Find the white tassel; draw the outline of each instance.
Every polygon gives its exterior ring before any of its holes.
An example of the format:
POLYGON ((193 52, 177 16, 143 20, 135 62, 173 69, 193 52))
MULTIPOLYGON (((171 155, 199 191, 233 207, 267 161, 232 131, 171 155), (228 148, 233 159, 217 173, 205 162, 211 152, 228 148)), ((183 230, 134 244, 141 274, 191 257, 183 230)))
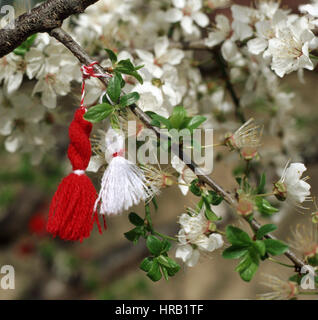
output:
POLYGON ((142 200, 146 200, 150 195, 146 183, 146 179, 141 169, 136 165, 123 157, 124 153, 124 143, 125 139, 123 135, 110 128, 105 137, 106 150, 105 157, 109 164, 102 178, 101 187, 98 198, 95 204, 95 211, 99 204, 99 211, 101 214, 114 215, 118 214, 134 205, 136 205, 142 200))

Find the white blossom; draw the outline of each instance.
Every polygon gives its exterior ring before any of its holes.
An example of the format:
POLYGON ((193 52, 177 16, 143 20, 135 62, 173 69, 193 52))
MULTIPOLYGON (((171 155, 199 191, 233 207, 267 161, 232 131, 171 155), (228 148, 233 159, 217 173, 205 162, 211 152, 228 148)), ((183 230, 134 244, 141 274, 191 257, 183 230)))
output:
POLYGON ((224 242, 221 235, 217 233, 210 233, 209 230, 210 221, 207 220, 204 213, 204 206, 199 213, 191 210, 191 215, 187 213, 184 213, 180 216, 179 221, 181 228, 178 234, 178 238, 179 244, 176 251, 176 257, 181 259, 187 266, 191 267, 195 265, 198 261, 200 256, 200 252, 211 252, 222 247, 224 242))
POLYGON ((311 185, 306 182, 307 178, 301 178, 305 170, 307 170, 304 164, 300 163, 291 163, 288 168, 287 166, 284 171, 280 180, 286 187, 287 195, 286 199, 295 204, 299 206, 302 203, 310 198, 310 191, 311 185))
POLYGON ((205 39, 205 45, 209 47, 211 47, 215 46, 219 44, 229 37, 232 29, 228 18, 226 16, 219 14, 221 15, 217 15, 215 19, 216 25, 212 32, 209 32, 208 36, 209 37, 205 39))
POLYGON ((272 58, 271 67, 279 77, 282 77, 290 72, 305 68, 313 71, 314 65, 309 56, 309 49, 310 43, 315 37, 312 31, 305 28, 304 27, 301 19, 299 19, 291 25, 276 31, 275 37, 271 38, 268 43, 268 48, 264 54, 272 58))
POLYGON ((184 52, 179 49, 169 49, 169 39, 165 36, 157 39, 154 46, 154 55, 147 51, 139 49, 136 50, 137 55, 142 61, 147 69, 150 73, 152 75, 156 78, 160 78, 163 74, 162 66, 166 64, 174 65, 178 65, 184 57, 184 52))
POLYGON ((0 59, 0 84, 3 80, 6 93, 11 94, 18 90, 22 83, 23 77, 26 67, 25 61, 22 56, 14 54, 15 53, 11 53, 6 56, 0 59))
POLYGON ((169 112, 167 110, 163 105, 163 97, 161 89, 154 85, 149 81, 145 81, 143 84, 138 83, 134 88, 133 91, 137 92, 140 94, 140 98, 137 102, 137 104, 144 112, 147 111, 151 111, 156 113, 162 116, 167 117, 169 116, 169 112))
POLYGON ((182 161, 177 156, 173 156, 171 163, 172 167, 179 173, 178 181, 178 185, 183 195, 187 195, 187 194, 189 190, 189 186, 188 186, 195 178, 196 180, 196 176, 190 168, 182 161))
POLYGON ((180 22, 182 28, 186 34, 192 34, 198 31, 197 27, 194 23, 201 27, 206 27, 209 23, 209 19, 207 15, 201 12, 202 6, 202 0, 172 0, 172 5, 173 3, 174 8, 168 10, 166 14, 166 18, 168 22, 177 23, 175 22, 180 22))

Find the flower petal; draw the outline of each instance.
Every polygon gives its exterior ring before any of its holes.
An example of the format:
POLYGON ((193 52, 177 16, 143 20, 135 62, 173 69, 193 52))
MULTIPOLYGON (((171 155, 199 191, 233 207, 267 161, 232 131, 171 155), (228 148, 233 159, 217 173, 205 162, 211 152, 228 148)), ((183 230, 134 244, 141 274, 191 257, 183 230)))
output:
POLYGON ((173 23, 181 21, 183 14, 180 10, 176 8, 172 8, 167 11, 165 16, 166 20, 167 21, 173 23))

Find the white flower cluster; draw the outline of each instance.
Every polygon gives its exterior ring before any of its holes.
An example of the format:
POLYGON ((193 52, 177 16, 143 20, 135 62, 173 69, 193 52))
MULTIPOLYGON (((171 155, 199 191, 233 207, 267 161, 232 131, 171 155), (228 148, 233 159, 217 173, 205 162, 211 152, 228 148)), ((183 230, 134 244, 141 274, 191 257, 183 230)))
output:
MULTIPOLYGON (((222 122, 225 114, 233 111, 233 106, 218 79, 203 77, 196 63, 196 56, 193 51, 183 50, 181 45, 193 41, 209 48, 220 46, 223 59, 228 63, 229 73, 232 83, 243 83, 240 102, 243 107, 261 102, 275 107, 276 117, 273 117, 271 126, 273 133, 279 132, 286 120, 286 110, 291 108, 294 95, 282 90, 279 78, 293 71, 298 71, 301 78, 303 69, 313 70, 315 63, 314 56, 318 43, 313 31, 317 24, 317 3, 299 6, 301 14, 295 14, 280 8, 278 2, 264 0, 259 2, 255 8, 237 5, 231 5, 232 20, 224 15, 216 14, 215 22, 210 22, 208 13, 227 4, 228 0, 168 0, 160 1, 150 0, 146 2, 141 0, 100 0, 76 17, 70 17, 63 26, 86 50, 106 67, 112 66, 103 48, 109 48, 117 52, 119 59, 130 59, 137 65, 145 65, 139 70, 145 82, 141 84, 129 76, 125 76, 127 92, 135 91, 141 94, 137 104, 144 111, 152 111, 162 116, 169 117, 174 106, 181 104, 185 107, 189 116, 201 113, 209 120, 203 125, 219 129, 228 129, 234 123, 222 122), (204 38, 203 28, 208 31, 208 36, 204 38)), ((26 145, 38 140, 39 136, 43 133, 43 141, 47 140, 44 133, 50 128, 44 120, 47 109, 50 113, 57 105, 58 97, 70 94, 72 81, 81 82, 80 65, 70 52, 54 39, 45 34, 38 34, 35 41, 24 55, 10 54, 0 60, 0 81, 3 85, 1 95, 6 102, 0 104, 0 114, 4 116, 0 120, 0 134, 6 136, 6 149, 12 152, 19 150, 32 149, 26 145), (16 101, 17 92, 28 96, 28 105, 34 104, 40 110, 35 117, 25 110, 19 111, 16 101), (32 134, 23 129, 33 125, 32 134)), ((85 103, 89 105, 96 103, 105 90, 97 79, 87 79, 85 103)), ((282 141, 290 156, 297 139, 290 141, 292 134, 285 133, 282 141)), ((43 143, 47 148, 52 144, 47 141, 43 143)), ((292 131, 292 125, 284 130, 292 131)))
POLYGON ((179 221, 181 228, 178 234, 178 238, 179 244, 176 251, 176 257, 182 259, 187 266, 192 267, 197 264, 200 256, 200 252, 206 253, 210 253, 217 249, 221 248, 224 243, 221 235, 217 233, 212 233, 208 230, 211 222, 206 219, 203 209, 198 213, 192 212, 193 216, 187 213, 184 213, 180 216, 179 221))
POLYGON ((216 15, 216 25, 214 29, 205 40, 207 46, 212 47, 222 43, 221 50, 225 60, 237 66, 248 65, 245 56, 249 54, 259 57, 280 77, 282 77, 290 72, 304 69, 313 70, 314 64, 310 56, 310 52, 318 47, 318 41, 312 30, 317 26, 317 21, 313 18, 315 5, 300 6, 300 10, 308 14, 300 16, 296 14, 292 14, 287 10, 279 9, 279 2, 273 2, 261 1, 257 8, 253 8, 236 5, 231 6, 233 21, 231 24, 228 18, 223 15, 216 15))
POLYGON ((4 145, 7 151, 12 152, 18 151, 31 153, 32 163, 38 163, 46 151, 54 145, 55 141, 54 136, 51 131, 50 120, 48 116, 57 105, 57 97, 69 94, 71 90, 71 81, 75 80, 79 81, 81 76, 78 63, 75 57, 70 54, 64 46, 45 34, 38 34, 34 44, 23 56, 12 52, 0 60, 0 80, 4 84, 0 92, 0 134, 6 137, 4 145), (29 81, 22 81, 27 78, 29 81))

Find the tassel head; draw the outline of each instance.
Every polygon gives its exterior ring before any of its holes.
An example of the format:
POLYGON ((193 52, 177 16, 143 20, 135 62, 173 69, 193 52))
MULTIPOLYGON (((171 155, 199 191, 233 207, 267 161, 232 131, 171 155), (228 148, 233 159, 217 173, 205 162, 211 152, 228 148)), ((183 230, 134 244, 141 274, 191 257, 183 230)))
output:
POLYGON ((106 144, 105 159, 109 164, 102 178, 100 192, 95 204, 95 210, 99 204, 99 210, 101 214, 114 215, 118 214, 134 205, 136 205, 141 201, 145 200, 150 196, 148 191, 146 179, 141 169, 135 164, 124 158, 124 148, 125 138, 122 132, 116 131, 110 127, 105 136, 105 146, 106 144))
POLYGON ((100 233, 101 231, 94 205, 97 197, 97 193, 94 186, 89 178, 84 174, 87 167, 91 156, 91 145, 89 140, 89 136, 92 129, 92 124, 84 119, 85 109, 80 107, 75 113, 74 118, 70 125, 69 130, 70 144, 68 150, 68 156, 73 168, 73 172, 63 179, 53 197, 50 208, 49 217, 47 225, 47 230, 55 236, 59 236, 62 240, 79 240, 81 241, 89 236, 96 220, 100 233))

